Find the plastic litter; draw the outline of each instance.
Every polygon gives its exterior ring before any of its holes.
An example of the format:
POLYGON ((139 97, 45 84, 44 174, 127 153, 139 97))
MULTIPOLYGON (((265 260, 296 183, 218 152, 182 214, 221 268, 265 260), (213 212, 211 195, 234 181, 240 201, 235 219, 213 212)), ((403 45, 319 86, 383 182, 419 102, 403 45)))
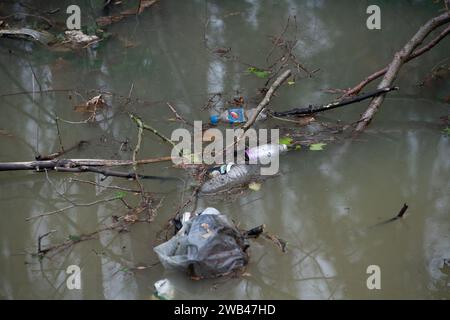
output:
POLYGON ((155 289, 154 294, 156 298, 163 300, 171 300, 173 299, 175 294, 175 290, 170 280, 166 279, 162 279, 155 282, 154 287, 155 289))
POLYGON ((234 225, 227 217, 214 208, 207 208, 201 214, 196 216, 185 222, 179 232, 169 240, 154 248, 154 250, 165 269, 187 272, 189 276, 196 279, 209 278, 213 278, 237 272, 242 271, 248 263, 249 258, 246 251, 249 246, 247 238, 234 225))
MULTIPOLYGON (((211 124, 215 125, 220 122, 232 124, 235 123, 242 123, 246 122, 253 117, 253 115, 257 112, 256 108, 246 110, 242 108, 232 108, 225 111, 218 115, 211 115, 210 120, 211 124)), ((267 115, 262 111, 258 116, 256 120, 258 121, 267 118, 267 115)))
POLYGON ((235 164, 232 162, 230 162, 230 163, 215 167, 212 168, 208 170, 209 175, 211 178, 219 175, 223 175, 228 173, 235 164))
POLYGON ((284 144, 265 144, 259 146, 248 149, 246 152, 249 161, 254 161, 255 163, 258 161, 263 161, 267 162, 269 159, 287 151, 287 146, 284 144))
POLYGON ((242 164, 232 166, 229 171, 224 174, 214 176, 214 177, 204 183, 201 188, 200 191, 201 194, 207 194, 216 193, 248 182, 252 179, 260 176, 260 171, 258 165, 248 165, 242 164))

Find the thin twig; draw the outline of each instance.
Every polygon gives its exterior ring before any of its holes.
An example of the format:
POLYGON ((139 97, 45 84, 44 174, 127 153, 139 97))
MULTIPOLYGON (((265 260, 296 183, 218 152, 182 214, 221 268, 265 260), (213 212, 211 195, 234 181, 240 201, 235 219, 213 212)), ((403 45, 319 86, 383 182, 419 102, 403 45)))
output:
POLYGON ((121 187, 117 186, 113 186, 109 185, 110 186, 103 185, 93 181, 84 180, 75 178, 70 178, 70 181, 73 181, 77 182, 90 184, 96 186, 107 189, 113 189, 127 192, 134 193, 139 193, 140 191, 138 190, 121 187))
POLYGON ((186 124, 191 124, 187 122, 184 118, 179 115, 174 107, 168 102, 166 102, 167 105, 171 110, 174 114, 177 120, 179 120, 186 124))
POLYGON ((122 198, 121 194, 120 196, 116 196, 111 198, 104 199, 93 201, 95 202, 77 204, 73 204, 69 206, 56 210, 45 213, 30 217, 29 217, 24 220, 28 221, 43 217, 52 215, 63 212, 70 209, 77 207, 87 207, 95 205, 102 203, 118 200, 118 199, 122 198))

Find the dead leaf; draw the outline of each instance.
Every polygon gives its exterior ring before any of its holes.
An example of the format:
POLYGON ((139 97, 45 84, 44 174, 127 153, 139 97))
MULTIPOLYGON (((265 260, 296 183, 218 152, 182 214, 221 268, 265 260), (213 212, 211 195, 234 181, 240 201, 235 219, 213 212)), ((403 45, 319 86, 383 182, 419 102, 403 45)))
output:
POLYGON ((110 25, 110 24, 118 22, 124 19, 125 17, 133 15, 140 14, 147 8, 151 6, 160 0, 141 0, 140 2, 140 6, 137 8, 133 8, 125 10, 116 15, 100 17, 96 19, 96 22, 98 26, 102 27, 110 25))
POLYGON ((124 216, 124 221, 131 223, 133 223, 138 219, 137 215, 133 214, 128 214, 124 216))
POLYGON ((76 112, 85 113, 94 113, 99 109, 105 107, 106 103, 102 95, 99 95, 94 97, 89 100, 84 104, 75 106, 74 109, 76 112))
POLYGON ((13 137, 13 133, 12 135, 9 131, 1 129, 0 130, 0 135, 8 137, 13 137))
POLYGON ((123 15, 118 15, 114 16, 106 16, 97 18, 96 21, 97 25, 101 27, 107 26, 113 23, 119 22, 120 21, 125 18, 123 15))

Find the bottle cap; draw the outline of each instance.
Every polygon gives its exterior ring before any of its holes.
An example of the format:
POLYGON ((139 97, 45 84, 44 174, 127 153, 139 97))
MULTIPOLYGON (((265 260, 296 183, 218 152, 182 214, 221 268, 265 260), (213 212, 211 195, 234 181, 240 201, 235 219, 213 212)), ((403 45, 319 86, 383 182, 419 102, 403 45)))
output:
POLYGON ((211 114, 210 119, 211 124, 215 125, 216 124, 219 122, 219 116, 217 115, 212 115, 211 114))

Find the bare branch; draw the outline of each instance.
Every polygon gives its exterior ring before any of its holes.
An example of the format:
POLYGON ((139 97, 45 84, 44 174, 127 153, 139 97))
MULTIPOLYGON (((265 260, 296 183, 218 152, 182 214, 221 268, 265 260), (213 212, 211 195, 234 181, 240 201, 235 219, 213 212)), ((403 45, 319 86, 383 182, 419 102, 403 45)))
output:
MULTIPOLYGON (((421 44, 428 34, 440 26, 450 21, 450 12, 445 12, 445 13, 431 19, 417 31, 417 32, 406 44, 400 51, 396 53, 385 74, 382 81, 378 84, 378 89, 389 87, 391 87, 396 78, 402 66, 412 54, 414 49, 421 44)), ((380 95, 372 100, 369 106, 360 118, 360 119, 354 131, 354 135, 361 132, 368 126, 384 100, 384 95, 380 95)))
MULTIPOLYGON (((385 67, 372 74, 362 81, 357 85, 350 90, 346 90, 345 94, 340 97, 340 99, 353 95, 357 94, 367 85, 373 81, 384 75, 387 71, 389 67, 385 67)), ((411 54, 405 61, 405 63, 410 61, 428 51, 440 42, 444 38, 450 33, 450 26, 444 30, 435 38, 426 45, 418 49, 411 54)))

